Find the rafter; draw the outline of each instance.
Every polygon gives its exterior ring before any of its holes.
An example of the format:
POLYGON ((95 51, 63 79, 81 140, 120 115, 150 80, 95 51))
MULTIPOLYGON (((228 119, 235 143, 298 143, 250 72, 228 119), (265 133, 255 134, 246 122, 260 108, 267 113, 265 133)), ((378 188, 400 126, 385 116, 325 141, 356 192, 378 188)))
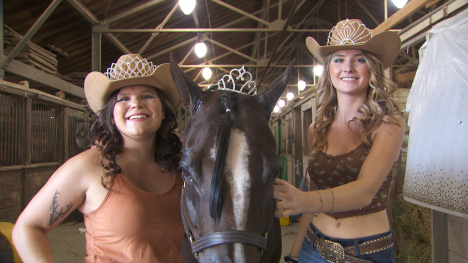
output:
MULTIPOLYGON (((97 18, 93 13, 89 10, 78 0, 67 0, 68 3, 89 23, 93 26, 96 26, 101 25, 100 21, 97 18)), ((103 35, 110 40, 118 49, 124 53, 132 53, 125 45, 118 40, 116 36, 110 33, 107 33, 103 35)), ((94 31, 94 27, 93 28, 94 31)))
POLYGON ((268 26, 270 25, 270 23, 253 15, 242 10, 233 6, 223 2, 219 0, 213 0, 211 1, 227 8, 236 12, 244 16, 254 20, 260 23, 262 23, 268 26))

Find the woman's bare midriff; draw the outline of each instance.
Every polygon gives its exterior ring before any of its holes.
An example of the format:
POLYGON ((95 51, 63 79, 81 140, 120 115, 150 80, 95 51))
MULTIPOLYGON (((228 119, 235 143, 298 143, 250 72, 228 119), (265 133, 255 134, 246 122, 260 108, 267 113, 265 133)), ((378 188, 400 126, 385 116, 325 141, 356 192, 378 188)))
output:
POLYGON ((336 219, 324 214, 320 214, 313 219, 313 223, 321 232, 330 237, 347 239, 363 237, 384 233, 390 230, 386 210, 384 210, 379 212, 371 214, 340 219, 336 219))

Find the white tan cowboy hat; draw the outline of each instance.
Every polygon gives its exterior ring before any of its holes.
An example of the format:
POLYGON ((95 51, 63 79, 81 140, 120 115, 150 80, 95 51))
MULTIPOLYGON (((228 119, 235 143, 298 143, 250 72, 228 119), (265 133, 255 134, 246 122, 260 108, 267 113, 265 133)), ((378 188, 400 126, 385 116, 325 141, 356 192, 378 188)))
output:
POLYGON ((173 81, 170 69, 170 65, 168 63, 155 66, 137 54, 127 54, 121 56, 116 63, 112 63, 111 67, 107 69, 107 73, 96 72, 92 72, 87 75, 84 82, 84 89, 86 98, 92 110, 96 113, 105 105, 113 92, 121 88, 134 85, 145 85, 154 87, 162 91, 168 101, 173 112, 177 110, 182 101, 173 81))
POLYGON ((374 54, 382 63, 385 69, 392 65, 397 57, 401 47, 401 41, 399 35, 393 32, 386 31, 373 36, 370 30, 358 19, 347 19, 341 21, 330 31, 327 44, 326 46, 320 46, 316 40, 311 37, 306 38, 306 43, 307 47, 312 54, 316 58, 321 62, 331 53, 335 51, 347 49, 356 49, 368 51, 374 54))

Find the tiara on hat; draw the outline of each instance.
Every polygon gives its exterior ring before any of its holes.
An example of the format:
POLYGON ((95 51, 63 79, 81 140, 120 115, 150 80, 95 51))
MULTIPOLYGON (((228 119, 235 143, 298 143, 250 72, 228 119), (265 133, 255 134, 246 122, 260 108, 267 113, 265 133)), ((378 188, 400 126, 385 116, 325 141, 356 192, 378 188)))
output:
POLYGON ((225 74, 218 82, 218 86, 217 90, 221 90, 228 91, 254 96, 257 94, 257 90, 255 81, 253 81, 252 74, 248 71, 245 70, 244 65, 239 69, 232 69, 229 74, 225 74), (235 80, 240 80, 245 82, 240 89, 236 89, 235 80), (233 84, 230 88, 225 85, 230 82, 233 84), (237 72, 238 76, 233 78, 233 72, 237 72), (245 75, 248 79, 244 78, 245 75))
POLYGON ((137 55, 135 56, 128 55, 123 55, 116 63, 112 63, 110 68, 104 73, 110 80, 117 80, 132 77, 150 76, 153 73, 157 66, 153 65, 153 63, 149 62, 145 59, 137 55))
POLYGON ((363 44, 367 42, 372 36, 372 32, 359 20, 351 20, 347 19, 339 22, 337 24, 329 33, 327 45, 352 45, 363 44))

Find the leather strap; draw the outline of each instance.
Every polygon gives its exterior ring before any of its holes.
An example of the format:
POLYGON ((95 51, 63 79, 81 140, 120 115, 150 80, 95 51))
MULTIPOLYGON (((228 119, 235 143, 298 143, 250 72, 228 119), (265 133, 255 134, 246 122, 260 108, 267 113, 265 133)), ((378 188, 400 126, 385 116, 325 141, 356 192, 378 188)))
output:
POLYGON ((348 255, 345 255, 345 263, 372 263, 372 261, 359 258, 348 255))
POLYGON ((194 241, 194 237, 192 232, 191 231, 189 226, 188 223, 185 210, 186 209, 185 198, 185 181, 181 192, 181 207, 180 205, 181 211, 181 215, 184 229, 187 236, 189 240, 191 245, 194 241))
POLYGON ((267 236, 273 223, 274 218, 272 217, 268 223, 265 233, 265 237, 256 233, 242 230, 231 230, 216 232, 202 237, 197 240, 196 241, 190 228, 189 223, 186 216, 185 189, 185 183, 181 194, 181 212, 183 225, 186 233, 189 239, 192 251, 195 255, 199 252, 207 248, 218 245, 222 244, 235 243, 240 243, 253 245, 263 250, 266 250, 268 240, 267 236))
MULTIPOLYGON (((393 247, 394 243, 393 235, 392 233, 388 235, 383 237, 368 241, 362 242, 364 243, 359 244, 359 250, 361 255, 364 255, 376 253, 390 248, 393 247)), ((350 247, 345 248, 345 253, 354 256, 356 256, 356 250, 354 246, 350 246, 350 247)))
POLYGON ((239 230, 232 230, 226 231, 217 232, 204 236, 197 240, 193 242, 192 247, 192 252, 197 253, 207 248, 218 245, 222 244, 233 243, 240 243, 254 245, 261 249, 265 250, 267 246, 267 239, 261 235, 251 232, 239 230))

